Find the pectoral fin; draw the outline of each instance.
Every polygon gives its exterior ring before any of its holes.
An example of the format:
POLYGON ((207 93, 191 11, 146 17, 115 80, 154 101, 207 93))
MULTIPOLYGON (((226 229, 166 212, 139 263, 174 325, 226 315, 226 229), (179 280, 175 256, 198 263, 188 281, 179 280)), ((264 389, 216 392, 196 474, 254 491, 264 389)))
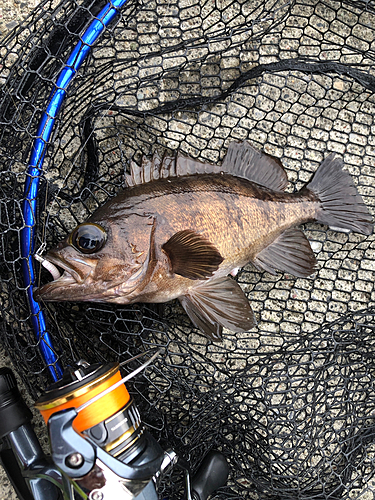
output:
POLYGON ((256 323, 253 312, 251 308, 248 300, 239 286, 234 280, 228 277, 225 277, 207 282, 194 288, 186 295, 179 298, 181 303, 194 325, 209 337, 214 340, 221 340, 222 327, 224 327, 234 332, 243 332, 248 330, 253 327, 256 323))
POLYGON ((193 280, 209 278, 218 268, 223 259, 216 247, 200 235, 190 230, 185 230, 177 233, 170 238, 162 247, 163 251, 168 255, 172 272, 193 280))
POLYGON ((297 277, 306 277, 310 275, 315 271, 316 259, 312 250, 309 242, 304 234, 300 229, 294 228, 290 228, 282 233, 274 242, 260 252, 254 260, 255 266, 264 270, 272 274, 276 274, 276 269, 289 273, 297 277))

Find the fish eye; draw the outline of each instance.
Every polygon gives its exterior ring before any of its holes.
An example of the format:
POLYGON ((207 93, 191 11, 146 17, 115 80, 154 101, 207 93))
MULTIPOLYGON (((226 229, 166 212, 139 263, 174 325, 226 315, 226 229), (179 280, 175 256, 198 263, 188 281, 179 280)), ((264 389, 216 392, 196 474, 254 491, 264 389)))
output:
POLYGON ((106 241, 107 236, 105 231, 100 225, 92 223, 85 223, 76 227, 69 237, 69 243, 75 248, 82 253, 87 254, 91 254, 96 252, 100 250, 104 245, 106 241))

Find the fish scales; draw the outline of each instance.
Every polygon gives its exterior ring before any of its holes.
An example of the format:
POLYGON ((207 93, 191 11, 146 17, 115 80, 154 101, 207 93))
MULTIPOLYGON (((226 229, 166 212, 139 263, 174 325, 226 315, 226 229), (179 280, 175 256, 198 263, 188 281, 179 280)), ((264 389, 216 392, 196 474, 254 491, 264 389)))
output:
POLYGON ((142 185, 122 193, 110 201, 104 211, 98 210, 93 218, 87 219, 99 222, 128 219, 132 214, 154 217, 156 222, 155 238, 162 244, 176 232, 188 228, 194 229, 215 244, 225 260, 245 252, 246 264, 257 251, 253 246, 259 241, 259 246, 266 237, 273 239, 275 233, 279 234, 291 225, 298 225, 309 220, 314 220, 319 204, 307 196, 297 197, 291 194, 273 192, 244 179, 214 174, 214 175, 187 176, 175 180, 173 187, 165 180, 156 181, 151 185, 142 185), (128 207, 122 210, 124 204, 128 207), (162 205, 159 198, 163 199, 162 205))
POLYGON ((236 282, 228 276, 251 261, 258 268, 275 274, 278 269, 302 278, 311 275, 316 267, 316 260, 308 241, 297 225, 314 220, 346 230, 354 230, 368 235, 373 231, 372 219, 349 174, 342 167, 342 161, 332 155, 327 157, 309 183, 299 193, 286 193, 287 175, 279 162, 254 148, 247 142, 231 144, 220 167, 179 156, 161 158, 157 152, 151 160, 144 158, 140 167, 132 163, 132 173, 126 177, 129 186, 101 207, 84 223, 77 226, 67 238, 47 254, 46 261, 65 270, 63 275, 35 291, 36 300, 72 300, 110 302, 126 304, 137 302, 164 302, 178 298, 195 326, 212 339, 220 340, 223 327, 239 332, 252 328, 256 322, 248 300, 236 282))

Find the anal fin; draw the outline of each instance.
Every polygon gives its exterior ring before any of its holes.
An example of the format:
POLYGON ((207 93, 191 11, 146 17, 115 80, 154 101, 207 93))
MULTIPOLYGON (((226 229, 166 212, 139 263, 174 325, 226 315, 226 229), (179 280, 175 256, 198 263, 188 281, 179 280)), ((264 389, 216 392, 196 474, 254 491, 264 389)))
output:
POLYGON ((272 274, 276 274, 276 270, 289 273, 297 277, 306 277, 310 275, 315 271, 316 263, 316 259, 309 242, 303 232, 297 228, 290 228, 285 231, 272 243, 260 252, 254 260, 255 266, 264 270, 272 274))
POLYGON ((195 326, 213 340, 221 340, 222 327, 224 327, 236 333, 247 331, 253 327, 256 323, 253 312, 247 298, 237 283, 232 279, 228 277, 224 277, 209 281, 194 288, 188 294, 181 297, 179 299, 186 312, 195 326))

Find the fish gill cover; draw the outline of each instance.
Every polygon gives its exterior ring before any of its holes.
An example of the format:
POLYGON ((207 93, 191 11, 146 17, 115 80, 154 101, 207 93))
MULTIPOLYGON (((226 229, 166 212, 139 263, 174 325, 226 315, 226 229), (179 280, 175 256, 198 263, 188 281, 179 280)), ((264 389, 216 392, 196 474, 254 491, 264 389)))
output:
MULTIPOLYGON (((35 248, 53 246, 120 189, 131 160, 140 161, 142 155, 179 151, 196 159, 220 165, 230 142, 244 140, 280 159, 287 172, 290 192, 300 190, 329 152, 341 157, 372 215, 375 207, 375 93, 375 2, 365 1, 272 0, 268 1, 194 0, 130 0, 96 44, 71 84, 57 120, 43 166, 37 202, 35 248)), ((375 279, 374 236, 339 232, 311 222, 303 227, 318 260, 318 271, 310 278, 260 272, 248 265, 236 277, 252 304, 258 323, 249 333, 223 332, 223 342, 212 342, 194 329, 179 304, 119 306, 104 304, 53 303, 42 305, 57 356, 63 366, 82 356, 90 362, 126 359, 156 344, 165 348, 164 356, 130 387, 155 437, 171 445, 196 467, 207 450, 215 447, 225 454, 231 465, 230 481, 214 498, 301 499, 375 498, 375 374, 375 279)), ((29 158, 39 121, 57 77, 84 30, 104 5, 104 1, 42 1, 27 22, 2 43, 0 83, 0 312, 1 340, 34 398, 51 382, 35 337, 21 267, 22 202, 29 158)), ((162 497, 178 498, 182 481, 165 482, 162 497)), ((49 273, 36 264, 37 282, 47 283, 49 273)))

